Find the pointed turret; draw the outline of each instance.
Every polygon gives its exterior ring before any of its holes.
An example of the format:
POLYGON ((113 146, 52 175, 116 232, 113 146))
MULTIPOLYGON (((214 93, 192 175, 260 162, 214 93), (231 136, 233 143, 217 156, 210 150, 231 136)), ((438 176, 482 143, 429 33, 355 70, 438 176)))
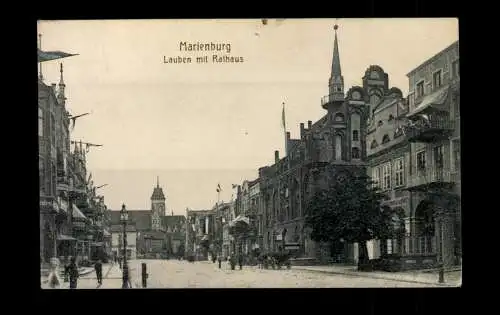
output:
POLYGON ((153 191, 151 198, 152 201, 163 201, 166 199, 162 189, 159 184, 159 176, 157 176, 157 184, 153 191))
POLYGON ((65 85, 63 77, 63 65, 64 64, 60 63, 60 80, 59 84, 58 95, 57 96, 61 104, 63 105, 66 99, 65 94, 65 85))
POLYGON ((329 94, 323 98, 322 103, 323 108, 328 109, 332 103, 340 102, 344 102, 344 79, 341 72, 340 56, 339 52, 338 43, 337 32, 338 26, 336 23, 334 26, 335 35, 334 40, 334 47, 332 59, 331 71, 331 75, 329 79, 329 94))

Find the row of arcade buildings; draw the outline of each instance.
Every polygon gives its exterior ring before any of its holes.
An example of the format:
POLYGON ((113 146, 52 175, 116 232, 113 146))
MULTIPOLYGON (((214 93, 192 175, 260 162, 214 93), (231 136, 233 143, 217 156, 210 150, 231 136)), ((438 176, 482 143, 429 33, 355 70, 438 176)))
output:
POLYGON ((293 250, 298 258, 308 263, 323 261, 354 263, 358 257, 358 246, 339 240, 336 244, 316 243, 310 239, 311 229, 304 225, 305 206, 316 190, 335 180, 346 169, 368 174, 388 197, 384 204, 400 211, 394 221, 400 233, 392 239, 370 241, 368 245, 370 258, 377 258, 384 254, 398 254, 404 269, 433 266, 442 259, 445 266, 461 264, 460 110, 459 42, 455 42, 408 73, 409 93, 405 98, 399 88, 389 86, 389 76, 380 66, 370 65, 362 78, 363 86, 355 86, 345 91, 341 67, 336 28, 328 95, 321 98, 321 106, 327 111, 321 119, 300 124, 300 138, 292 139, 286 131, 286 156, 280 157, 276 150, 274 164, 259 168, 257 179, 236 185, 236 201, 218 204, 212 210, 196 211, 188 210, 187 217, 189 222, 187 247, 205 257, 211 251, 225 256, 234 253, 250 254, 260 251, 270 252, 284 249, 293 250))
POLYGON ((40 256, 42 268, 48 264, 52 258, 65 258, 69 256, 76 256, 79 261, 106 257, 110 250, 109 212, 105 204, 103 196, 98 195, 96 190, 100 187, 95 187, 86 166, 86 158, 90 144, 70 140, 71 125, 73 116, 68 113, 62 62, 60 66, 60 84, 45 85, 41 70, 41 63, 50 64, 49 60, 55 59, 48 53, 39 50, 38 54, 40 69, 40 75, 38 79, 38 102, 39 188, 40 256))

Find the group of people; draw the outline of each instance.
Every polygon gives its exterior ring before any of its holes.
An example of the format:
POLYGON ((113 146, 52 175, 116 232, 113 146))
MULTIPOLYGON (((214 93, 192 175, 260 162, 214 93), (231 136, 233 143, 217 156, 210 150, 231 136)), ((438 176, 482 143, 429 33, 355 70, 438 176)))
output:
POLYGON ((240 270, 242 270, 244 259, 243 255, 239 254, 241 255, 232 254, 232 255, 225 257, 225 260, 220 254, 219 256, 215 255, 212 256, 212 260, 214 264, 217 260, 218 262, 218 267, 221 268, 222 266, 222 261, 224 260, 229 262, 231 269, 231 270, 235 270, 236 264, 237 262, 240 270))

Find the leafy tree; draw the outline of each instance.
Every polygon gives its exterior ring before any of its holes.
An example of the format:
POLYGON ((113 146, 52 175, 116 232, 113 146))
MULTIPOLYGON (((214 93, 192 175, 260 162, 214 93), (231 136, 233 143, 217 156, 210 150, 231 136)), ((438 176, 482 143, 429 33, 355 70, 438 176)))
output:
POLYGON ((367 265, 369 259, 366 242, 373 239, 386 239, 394 235, 394 226, 392 222, 393 212, 389 207, 381 207, 381 201, 386 197, 377 189, 372 187, 372 182, 368 176, 356 174, 353 170, 346 170, 330 183, 328 187, 315 193, 307 205, 306 226, 312 228, 311 239, 318 242, 334 242, 342 239, 348 242, 357 242, 359 246, 358 270, 367 265))

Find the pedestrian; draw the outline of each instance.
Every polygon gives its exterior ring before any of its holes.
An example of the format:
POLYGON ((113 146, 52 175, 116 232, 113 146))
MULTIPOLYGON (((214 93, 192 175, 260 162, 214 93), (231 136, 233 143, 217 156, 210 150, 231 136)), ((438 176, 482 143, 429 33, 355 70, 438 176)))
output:
POLYGON ((58 262, 57 258, 53 258, 55 259, 51 259, 51 271, 49 275, 49 284, 50 288, 59 288, 60 286, 60 281, 58 273, 58 262))
POLYGON ((99 285, 102 285, 102 263, 100 259, 98 259, 94 266, 95 271, 96 273, 97 281, 99 285))
POLYGON ((243 260, 243 256, 241 253, 238 257, 238 261, 240 270, 242 270, 243 260))
POLYGON ((220 254, 218 257, 218 266, 220 270, 221 268, 222 258, 220 254))
POLYGON ((76 289, 77 287, 77 283, 79 276, 79 272, 78 267, 76 263, 76 257, 72 257, 68 268, 70 284, 70 289, 76 289))
POLYGON ((122 269, 122 259, 120 255, 118 258, 119 268, 122 269))

